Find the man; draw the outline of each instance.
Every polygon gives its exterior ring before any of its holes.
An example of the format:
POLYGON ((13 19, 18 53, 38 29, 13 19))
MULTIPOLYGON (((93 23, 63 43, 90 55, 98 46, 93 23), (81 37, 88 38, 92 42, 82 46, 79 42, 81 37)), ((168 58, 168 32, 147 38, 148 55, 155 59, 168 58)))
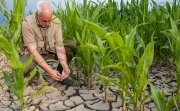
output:
MULTIPOLYGON (((70 61, 74 55, 73 54, 71 49, 66 47, 67 51, 65 49, 63 45, 63 40, 62 36, 61 23, 59 19, 54 16, 53 17, 53 12, 51 2, 47 0, 39 0, 37 4, 37 12, 25 18, 25 19, 22 23, 22 30, 24 45, 27 49, 30 54, 32 54, 34 60, 24 73, 26 73, 33 69, 36 64, 38 65, 48 73, 50 77, 54 79, 54 80, 61 81, 65 79, 69 76, 70 72, 70 70, 67 62, 66 53, 68 57, 68 62, 70 62, 70 61), (49 58, 54 59, 58 58, 59 61, 61 65, 59 69, 59 71, 53 69, 46 63, 46 59, 50 59, 49 58)), ((29 58, 27 56, 23 56, 21 61, 25 61, 29 58)))

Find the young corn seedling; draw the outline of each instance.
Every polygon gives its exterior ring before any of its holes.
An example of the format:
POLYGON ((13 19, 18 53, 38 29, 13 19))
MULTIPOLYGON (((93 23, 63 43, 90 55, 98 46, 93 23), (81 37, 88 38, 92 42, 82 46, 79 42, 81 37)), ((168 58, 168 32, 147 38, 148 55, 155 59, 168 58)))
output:
MULTIPOLYGON (((110 81, 119 87, 120 87, 120 90, 118 91, 122 99, 125 94, 124 100, 126 101, 126 97, 130 97, 129 104, 133 104, 134 111, 135 110, 139 110, 144 111, 144 105, 143 107, 144 101, 150 96, 146 95, 145 96, 146 87, 147 89, 148 77, 147 79, 148 70, 152 62, 153 55, 153 51, 154 45, 152 40, 146 47, 143 54, 139 59, 138 62, 134 67, 134 68, 128 64, 119 63, 115 65, 110 65, 103 68, 112 68, 120 71, 121 73, 122 71, 122 76, 119 77, 119 81, 111 79, 109 79, 110 81)), ((125 104, 124 104, 123 109, 126 110, 125 106, 126 108, 125 104)), ((107 78, 106 76, 106 78, 104 77, 106 80, 107 78)))
POLYGON ((160 111, 168 111, 172 110, 173 107, 173 110, 180 111, 180 109, 178 105, 180 101, 180 94, 174 95, 169 99, 167 99, 164 92, 160 90, 155 88, 152 84, 150 84, 151 88, 151 95, 153 99, 157 110, 160 111))
MULTIPOLYGON (((12 40, 10 43, 6 38, 1 35, 0 36, 0 44, 1 42, 0 48, 0 52, 4 53, 6 57, 10 62, 10 65, 12 69, 12 74, 10 75, 4 73, 4 78, 6 83, 9 88, 17 97, 21 105, 21 110, 23 110, 25 106, 23 96, 25 87, 24 80, 24 71, 27 66, 28 66, 31 61, 31 58, 26 62, 23 64, 21 63, 19 55, 15 48, 15 45, 12 40), (12 75, 12 80, 11 78, 12 75)), ((18 34, 17 35, 15 34, 14 36, 18 36, 18 34)), ((19 33, 18 30, 16 33, 19 33)))
MULTIPOLYGON (((92 50, 93 52, 93 57, 95 58, 93 58, 95 62, 98 66, 100 68, 99 75, 109 76, 108 73, 109 73, 109 69, 104 69, 103 67, 107 66, 108 65, 113 63, 112 59, 111 58, 111 52, 112 52, 108 46, 104 44, 106 44, 106 41, 101 39, 100 37, 96 36, 94 37, 96 37, 97 45, 87 43, 83 46, 86 47, 87 47, 87 48, 92 50)), ((100 77, 102 84, 104 88, 105 94, 105 101, 108 102, 107 91, 109 85, 109 81, 107 81, 100 77)))
POLYGON ((166 37, 167 35, 167 37, 169 41, 169 47, 170 47, 173 58, 173 60, 176 66, 176 75, 177 89, 177 93, 180 93, 180 31, 179 31, 177 26, 176 25, 175 21, 171 18, 170 17, 171 25, 172 29, 170 29, 166 31, 162 31, 162 32, 166 37))
MULTIPOLYGON (((21 61, 18 52, 15 48, 13 41, 9 42, 6 38, 1 35, 0 36, 0 52, 4 53, 6 57, 10 62, 10 65, 12 72, 11 74, 7 74, 6 72, 3 72, 4 76, 4 79, 6 84, 11 92, 13 92, 18 99, 20 103, 21 108, 20 106, 21 111, 23 111, 27 104, 27 101, 24 100, 24 92, 27 85, 28 81, 25 81, 24 76, 24 72, 27 66, 31 63, 32 57, 28 59, 25 63, 21 63, 21 61)), ((44 86, 38 91, 31 95, 28 100, 33 99, 33 98, 38 96, 45 92, 49 88, 51 88, 48 86, 44 86)), ((35 75, 36 71, 35 70, 31 73, 31 77, 29 78, 33 78, 35 75)))
MULTIPOLYGON (((91 30, 100 37, 101 37, 107 40, 109 44, 109 47, 113 50, 115 55, 118 60, 118 64, 105 66, 104 69, 111 68, 117 69, 122 73, 122 77, 119 77, 120 82, 119 80, 118 82, 114 80, 110 79, 107 80, 109 80, 121 88, 121 89, 122 90, 118 91, 122 99, 124 100, 123 109, 126 110, 126 97, 130 97, 129 103, 133 105, 135 110, 143 110, 143 105, 144 101, 149 97, 145 95, 145 93, 148 81, 147 75, 148 73, 149 68, 152 62, 154 53, 154 43, 152 39, 154 37, 151 37, 151 41, 146 47, 143 54, 142 54, 140 58, 139 57, 134 48, 134 37, 136 33, 136 27, 126 36, 125 40, 117 33, 116 32, 108 33, 101 27, 91 22, 86 22, 91 30), (137 63, 134 61, 134 57, 138 58, 137 63)), ((102 76, 104 79, 109 77, 103 76, 102 76)))
POLYGON ((93 41, 93 37, 89 34, 91 33, 86 32, 87 30, 87 26, 85 26, 81 35, 81 37, 77 31, 77 39, 80 45, 77 48, 77 55, 76 60, 81 63, 83 71, 84 79, 85 84, 88 85, 89 89, 91 86, 91 78, 93 74, 93 71, 92 73, 94 64, 93 54, 91 50, 86 48, 84 45, 84 44, 88 43, 92 43, 93 41))

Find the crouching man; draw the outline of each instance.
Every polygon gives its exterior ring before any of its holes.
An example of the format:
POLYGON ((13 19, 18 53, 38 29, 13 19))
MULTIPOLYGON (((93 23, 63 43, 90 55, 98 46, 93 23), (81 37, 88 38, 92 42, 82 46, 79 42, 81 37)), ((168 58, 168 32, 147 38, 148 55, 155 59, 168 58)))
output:
MULTIPOLYGON (((32 62, 27 69, 26 68, 25 74, 33 70, 33 68, 37 65, 39 65, 42 69, 48 73, 50 77, 54 79, 54 80, 61 81, 65 79, 69 76, 70 72, 70 70, 68 64, 71 60, 74 55, 74 54, 71 48, 64 47, 63 42, 61 24, 60 20, 53 15, 53 11, 52 6, 50 1, 46 0, 42 0, 37 2, 37 12, 25 18, 25 19, 22 23, 22 30, 24 46, 26 47, 29 53, 33 56, 33 60, 32 62), (54 70, 48 65, 46 61, 48 59, 55 59, 59 60, 60 64, 59 65, 58 70, 54 70)), ((22 59, 22 62, 26 61, 30 56, 28 55, 23 55, 21 59, 22 59)))

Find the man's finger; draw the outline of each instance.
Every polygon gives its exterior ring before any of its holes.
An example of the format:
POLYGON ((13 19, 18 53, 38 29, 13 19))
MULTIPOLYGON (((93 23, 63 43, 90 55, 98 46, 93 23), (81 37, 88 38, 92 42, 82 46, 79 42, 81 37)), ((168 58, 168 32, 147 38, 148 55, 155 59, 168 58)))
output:
POLYGON ((56 77, 52 77, 53 79, 58 81, 59 80, 62 78, 56 77))
POLYGON ((65 75, 61 80, 62 81, 68 78, 69 75, 65 75))

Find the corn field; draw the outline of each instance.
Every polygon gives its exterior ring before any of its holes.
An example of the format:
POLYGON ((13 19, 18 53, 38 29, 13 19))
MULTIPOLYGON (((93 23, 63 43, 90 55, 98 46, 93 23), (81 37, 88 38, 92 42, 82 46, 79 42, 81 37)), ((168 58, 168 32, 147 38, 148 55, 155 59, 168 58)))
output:
MULTIPOLYGON (((77 42, 77 46, 75 47, 76 55, 72 62, 75 66, 78 72, 82 70, 82 74, 77 74, 77 77, 83 77, 84 83, 90 89, 92 88, 92 84, 94 80, 94 76, 97 76, 103 86, 104 96, 104 101, 108 103, 109 102, 107 93, 110 86, 114 85, 119 88, 115 91, 122 100, 122 105, 119 111, 145 111, 145 107, 146 101, 150 98, 154 102, 156 111, 180 111, 180 0, 175 0, 171 3, 167 1, 165 4, 158 4, 156 0, 132 0, 126 3, 122 0, 118 2, 115 0, 109 0, 103 1, 99 0, 96 2, 84 0, 82 4, 78 4, 75 0, 71 1, 65 1, 65 9, 59 4, 53 4, 58 10, 54 10, 54 14, 61 20, 64 39, 73 39, 77 42), (160 63, 165 63, 167 68, 174 71, 177 75, 172 79, 175 79, 176 87, 170 98, 166 97, 164 89, 160 89, 154 85, 154 83, 150 81, 149 77, 152 67, 157 67, 160 63), (113 77, 109 74, 113 72, 113 77)), ((13 0, 14 5, 11 11, 7 6, 5 0, 0 0, 1 5, 0 12, 6 17, 7 21, 6 25, 0 25, 0 53, 5 55, 6 59, 10 61, 10 66, 12 70, 11 74, 1 71, 0 72, 3 76, 4 80, 10 91, 14 93, 17 97, 21 105, 21 110, 24 110, 28 103, 23 97, 24 91, 27 86, 27 81, 24 80, 23 72, 32 59, 31 57, 26 63, 21 63, 19 54, 21 51, 22 46, 21 23, 24 17, 24 11, 27 5, 28 5, 26 0, 13 0)), ((42 94, 50 87, 46 84, 42 89, 33 94, 30 99, 33 99, 33 96, 37 96, 42 94)), ((31 79, 36 74, 35 69, 31 74, 31 79)))

